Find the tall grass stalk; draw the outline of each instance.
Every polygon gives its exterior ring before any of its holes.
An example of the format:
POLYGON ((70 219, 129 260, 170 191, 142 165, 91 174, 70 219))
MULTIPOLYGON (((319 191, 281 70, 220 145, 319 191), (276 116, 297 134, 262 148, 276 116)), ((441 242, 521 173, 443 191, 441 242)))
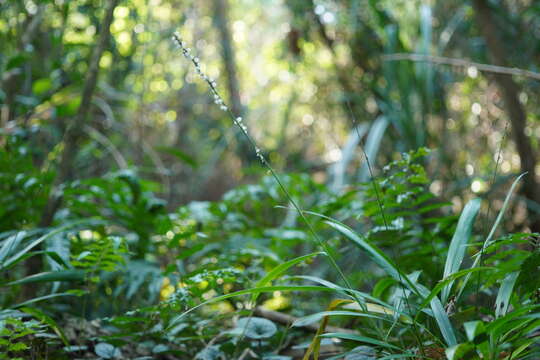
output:
MULTIPOLYGON (((494 170, 491 179, 491 188, 494 186, 499 167, 500 166, 502 150, 505 142, 508 131, 509 123, 507 120, 505 126, 503 133, 503 136, 499 145, 499 148, 497 152, 497 156, 494 170)), ((484 222, 483 233, 485 234, 487 230, 487 223, 489 220, 492 206, 491 202, 487 201, 488 205, 486 217, 486 221, 484 222)), ((477 277, 476 292, 476 298, 478 303, 480 297, 479 297, 481 278, 481 274, 479 273, 477 277)), ((480 261, 480 265, 478 266, 483 266, 483 261, 484 261, 483 257, 485 248, 483 246, 479 255, 480 261)), ((486 200, 488 200, 487 197, 486 195, 486 200)))
POLYGON ((269 171, 289 202, 290 202, 308 228, 308 230, 315 242, 326 254, 332 266, 337 272, 339 276, 356 299, 361 307, 365 306, 361 300, 356 296, 350 283, 331 252, 329 247, 319 236, 311 223, 304 214, 304 212, 290 194, 284 185, 280 177, 268 161, 249 132, 241 117, 236 116, 230 108, 226 105, 217 89, 217 85, 216 81, 212 79, 202 72, 199 58, 195 56, 191 55, 191 50, 181 38, 177 32, 171 37, 175 43, 183 53, 184 57, 193 63, 198 74, 208 85, 214 97, 214 102, 219 105, 221 110, 227 113, 235 125, 239 128, 241 132, 255 152, 256 156, 269 171))
MULTIPOLYGON (((384 205, 372 167, 370 159, 363 145, 358 128, 357 119, 354 113, 351 105, 348 99, 346 99, 346 104, 350 113, 352 125, 356 130, 359 138, 359 146, 366 162, 371 184, 375 193, 376 199, 386 232, 390 229, 384 210, 384 205)), ((400 272, 398 272, 399 281, 407 308, 412 317, 412 308, 409 301, 409 297, 406 295, 406 291, 403 279, 400 272)), ((413 329, 413 333, 417 341, 422 357, 424 354, 424 350, 415 319, 412 322, 413 329)), ((393 249, 393 259, 396 259, 395 249, 393 249)))

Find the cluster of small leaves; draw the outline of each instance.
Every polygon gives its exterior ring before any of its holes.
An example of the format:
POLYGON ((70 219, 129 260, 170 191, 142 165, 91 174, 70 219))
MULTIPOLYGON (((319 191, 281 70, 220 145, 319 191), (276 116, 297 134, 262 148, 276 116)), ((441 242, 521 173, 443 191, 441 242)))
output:
POLYGON ((130 248, 136 258, 143 258, 147 254, 155 250, 151 241, 151 235, 162 233, 171 226, 165 213, 165 202, 155 196, 152 190, 156 190, 152 183, 141 180, 133 170, 123 170, 109 175, 103 178, 94 178, 75 183, 65 191, 65 202, 71 218, 95 217, 117 225, 124 229, 122 233, 129 241, 130 248))
POLYGON ((74 245, 80 247, 81 251, 72 255, 73 258, 71 263, 74 267, 86 270, 90 275, 89 281, 96 283, 100 281, 99 273, 103 272, 111 272, 115 271, 121 266, 125 264, 125 255, 128 251, 124 239, 114 236, 98 237, 93 238, 89 241, 82 240, 74 245))
POLYGON ((486 288, 495 284, 505 278, 509 274, 514 273, 519 274, 514 285, 516 292, 524 296, 535 298, 540 287, 540 281, 537 274, 540 269, 540 249, 537 243, 540 234, 522 233, 513 233, 502 237, 493 242, 493 244, 486 248, 484 254, 485 259, 484 264, 491 266, 497 271, 490 272, 489 276, 484 276, 482 285, 486 288))
POLYGON ((34 127, 27 129, 16 127, 10 129, 6 128, 0 128, 0 191, 1 195, 0 200, 0 231, 9 230, 22 226, 28 226, 38 222, 42 214, 42 210, 46 202, 53 176, 52 172, 39 169, 34 163, 37 150, 32 145, 31 139, 40 128, 34 127))
POLYGON ((0 320, 0 359, 21 360, 25 358, 32 349, 31 348, 30 343, 37 341, 36 339, 30 340, 31 337, 42 335, 46 335, 48 329, 47 325, 33 319, 27 320, 23 320, 19 318, 12 317, 8 317, 0 320))
POLYGON ((398 262, 406 270, 412 270, 419 267, 419 259, 424 259, 421 264, 424 272, 435 277, 440 273, 439 267, 443 261, 437 256, 442 253, 451 237, 457 220, 456 216, 449 215, 443 210, 451 204, 438 200, 429 189, 430 182, 421 161, 430 153, 426 148, 402 154, 401 159, 392 162, 384 167, 383 175, 378 178, 374 184, 368 183, 364 185, 366 200, 363 206, 362 215, 371 223, 368 234, 369 239, 382 246, 392 247, 399 256, 398 262))

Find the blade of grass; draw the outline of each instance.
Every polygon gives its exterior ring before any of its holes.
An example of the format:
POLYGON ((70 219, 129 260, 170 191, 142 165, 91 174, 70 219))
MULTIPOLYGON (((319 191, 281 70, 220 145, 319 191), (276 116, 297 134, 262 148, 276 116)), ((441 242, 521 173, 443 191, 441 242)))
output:
MULTIPOLYGON (((318 255, 325 254, 324 252, 317 252, 298 257, 288 261, 275 267, 271 271, 255 284, 255 287, 258 288, 263 287, 267 285, 272 281, 283 274, 290 268, 313 257, 318 255)), ((256 293, 252 295, 251 302, 255 303, 260 293, 256 293)))
POLYGON ((351 229, 347 226, 335 220, 328 220, 324 222, 339 232, 344 236, 362 249, 365 250, 372 260, 378 265, 389 275, 400 282, 405 282, 408 288, 416 294, 420 296, 420 292, 408 277, 400 271, 390 258, 374 245, 358 235, 351 229))
POLYGON ((496 300, 496 309, 495 313, 497 318, 503 316, 507 313, 511 296, 512 296, 514 286, 519 274, 519 271, 517 271, 509 274, 505 277, 498 292, 496 300))
MULTIPOLYGON (((467 203, 460 216, 457 227, 450 244, 446 260, 443 276, 444 280, 458 271, 462 263, 465 253, 466 247, 471 236, 474 222, 480 209, 481 201, 480 199, 473 199, 467 203)), ((443 304, 446 304, 454 282, 450 282, 442 289, 441 300, 443 304)))
MULTIPOLYGON (((481 260, 483 252, 492 244, 492 239, 498 226, 502 220, 502 219, 517 185, 521 179, 521 178, 527 174, 525 172, 516 178, 506 196, 505 200, 501 209, 486 239, 483 244, 480 252, 476 256, 471 268, 474 268, 478 266, 481 260)), ((456 297, 457 301, 461 296, 470 279, 471 274, 468 274, 465 279, 461 287, 459 292, 456 297)))
POLYGON ((45 272, 31 275, 21 279, 7 283, 1 286, 9 286, 40 282, 68 281, 78 281, 84 279, 85 272, 82 270, 63 270, 57 271, 45 272))
POLYGON ((394 350, 402 351, 402 349, 394 345, 378 340, 369 337, 352 334, 346 333, 327 333, 319 336, 322 338, 337 338, 347 340, 355 341, 375 345, 394 350))
POLYGON ((172 319, 169 325, 165 330, 167 330, 174 326, 183 318, 188 314, 206 305, 225 300, 231 298, 244 295, 250 295, 258 293, 264 293, 278 291, 314 291, 333 292, 334 290, 330 288, 321 286, 287 285, 283 285, 279 286, 271 286, 256 288, 246 289, 223 295, 212 298, 197 305, 185 311, 181 314, 172 319))

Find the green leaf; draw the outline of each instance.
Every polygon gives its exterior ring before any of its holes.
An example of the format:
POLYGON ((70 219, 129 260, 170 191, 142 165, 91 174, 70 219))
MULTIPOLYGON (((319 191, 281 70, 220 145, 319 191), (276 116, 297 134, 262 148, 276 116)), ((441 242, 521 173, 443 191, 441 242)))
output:
POLYGON ((400 271, 390 258, 379 249, 364 238, 359 236, 351 229, 345 225, 335 220, 326 220, 324 222, 338 231, 356 245, 367 252, 370 258, 378 265, 389 275, 400 282, 406 285, 412 291, 418 295, 420 295, 419 291, 410 279, 400 271))
POLYGON ((508 192, 502 207, 498 214, 498 215, 485 241, 484 246, 484 250, 487 246, 491 245, 491 241, 494 235, 497 228, 501 221, 508 206, 513 193, 517 185, 523 176, 524 176, 528 173, 524 173, 519 176, 516 179, 513 183, 509 191, 508 192))
POLYGON ((28 306, 28 305, 53 298, 65 296, 75 296, 74 294, 65 292, 66 293, 61 293, 51 294, 35 298, 33 298, 24 302, 11 306, 11 308, 16 309, 20 307, 28 306))
POLYGON ((237 328, 242 330, 246 337, 257 340, 269 338, 273 336, 277 332, 277 328, 275 324, 271 321, 264 318, 254 317, 246 317, 238 320, 237 324, 237 328))
POLYGON ((455 333, 447 314, 443 306, 438 297, 434 297, 430 303, 433 315, 442 334, 448 346, 452 346, 457 344, 455 333))
POLYGON ((52 89, 53 85, 51 79, 49 78, 40 78, 42 79, 38 79, 33 83, 32 88, 33 93, 37 95, 41 95, 47 92, 52 89))
POLYGON ((16 342, 18 343, 11 344, 9 345, 8 350, 12 352, 17 352, 29 349, 28 345, 22 342, 16 342))
POLYGON ((81 98, 80 96, 76 96, 65 103, 57 106, 56 109, 56 115, 59 117, 66 117, 75 115, 77 112, 81 102, 81 98))
POLYGON ((173 147, 163 146, 162 146, 155 148, 159 151, 165 152, 169 154, 174 156, 183 162, 189 165, 193 168, 197 168, 198 166, 197 162, 196 161, 193 157, 178 149, 173 147))
POLYGON ((369 337, 348 333, 327 333, 319 336, 322 338, 337 338, 346 340, 350 340, 379 346, 390 349, 402 351, 402 349, 394 345, 378 340, 369 337))
MULTIPOLYGON (((284 273, 290 268, 313 257, 322 254, 326 254, 323 252, 317 252, 298 257, 288 261, 279 265, 274 268, 260 280, 255 284, 255 287, 263 287, 268 285, 272 281, 280 276, 284 273)), ((258 299, 259 294, 253 294, 251 300, 253 303, 258 299)))
MULTIPOLYGON (((517 185, 521 179, 526 173, 524 173, 516 178, 507 194, 504 202, 502 208, 501 208, 488 236, 484 242, 480 253, 477 254, 471 268, 475 268, 480 264, 481 256, 484 252, 492 243, 492 239, 498 226, 501 221, 508 206, 513 193, 517 185)), ((458 294, 455 299, 459 299, 470 279, 470 274, 468 274, 464 281, 458 294)))
POLYGON ((55 229, 33 241, 22 250, 15 255, 8 259, 2 264, 0 264, 0 271, 4 270, 8 268, 12 265, 16 263, 27 253, 35 247, 44 241, 75 226, 83 224, 100 223, 94 219, 84 219, 82 220, 75 221, 55 229))
POLYGON ((282 285, 280 286, 272 286, 257 288, 246 289, 223 295, 212 298, 198 305, 191 308, 179 315, 172 319, 167 329, 174 327, 178 322, 188 314, 203 306, 213 303, 222 301, 231 298, 239 296, 248 295, 259 293, 265 293, 277 291, 299 291, 316 292, 314 291, 332 292, 336 290, 329 288, 321 286, 289 285, 282 285))
POLYGON ((4 286, 10 286, 30 283, 43 282, 66 281, 80 281, 84 280, 85 272, 82 270, 62 270, 58 271, 44 272, 32 275, 3 285, 4 286))
POLYGON ((122 356, 120 349, 119 349, 108 343, 99 343, 95 346, 94 350, 96 354, 97 355, 105 359, 118 358, 122 356))
MULTIPOLYGON (((446 286, 451 282, 453 282, 459 278, 470 274, 470 273, 482 271, 494 270, 497 268, 491 267, 476 267, 478 268, 467 269, 461 270, 457 272, 452 274, 446 278, 441 280, 433 289, 429 294, 423 301, 419 308, 422 309, 426 307, 428 303, 430 303, 433 298, 446 286)), ((419 312, 417 316, 421 314, 419 312)))
POLYGON ((356 347, 349 352, 347 354, 344 359, 345 360, 376 360, 377 358, 377 354, 374 348, 367 346, 362 345, 364 346, 360 346, 356 347))
POLYGON ((294 327, 303 327, 319 321, 326 316, 341 316, 362 317, 371 318, 389 322, 391 323, 395 322, 391 318, 365 313, 353 311, 324 311, 316 313, 296 319, 292 325, 294 327))
POLYGON ((484 333, 485 333, 485 326, 483 322, 481 321, 471 321, 463 324, 468 340, 472 342, 475 338, 475 337, 484 333))
POLYGON ((25 313, 29 314, 33 316, 40 321, 50 326, 61 339, 65 346, 69 345, 67 339, 65 335, 61 329, 53 319, 44 313, 40 310, 35 308, 25 307, 19 309, 25 313))
POLYGON ((470 343, 461 343, 463 344, 458 344, 446 349, 445 352, 448 360, 461 360, 465 358, 465 356, 474 351, 474 345, 470 343))
POLYGON ((523 262, 520 267, 519 275, 515 285, 524 293, 527 294, 536 291, 540 286, 540 278, 538 274, 540 270, 540 251, 537 250, 528 256, 523 262))
MULTIPOLYGON (((447 278, 458 271, 462 263, 464 256, 467 244, 470 239, 475 219, 480 209, 481 201, 480 199, 473 199, 467 203, 460 216, 457 227, 450 244, 446 260, 443 277, 447 278)), ((441 300, 443 304, 446 304, 454 281, 451 281, 442 289, 441 300)))
POLYGON ((506 314, 508 310, 510 299, 513 293, 513 289, 517 278, 518 278, 519 272, 512 272, 506 276, 502 282, 501 286, 497 295, 496 302, 496 308, 495 313, 497 318, 506 314))
POLYGON ((24 238, 26 234, 26 232, 25 231, 21 231, 9 237, 5 240, 0 248, 0 270, 3 266, 2 265, 4 261, 11 252, 18 247, 21 242, 24 238))

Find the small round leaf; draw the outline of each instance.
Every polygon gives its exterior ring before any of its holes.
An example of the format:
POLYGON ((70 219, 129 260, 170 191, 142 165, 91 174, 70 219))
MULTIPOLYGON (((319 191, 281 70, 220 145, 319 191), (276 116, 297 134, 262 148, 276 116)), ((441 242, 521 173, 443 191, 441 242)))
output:
POLYGON ((277 328, 275 324, 271 321, 263 318, 255 317, 249 318, 243 318, 239 319, 237 324, 237 328, 245 329, 244 333, 246 337, 257 340, 269 338, 277 332, 277 328))

